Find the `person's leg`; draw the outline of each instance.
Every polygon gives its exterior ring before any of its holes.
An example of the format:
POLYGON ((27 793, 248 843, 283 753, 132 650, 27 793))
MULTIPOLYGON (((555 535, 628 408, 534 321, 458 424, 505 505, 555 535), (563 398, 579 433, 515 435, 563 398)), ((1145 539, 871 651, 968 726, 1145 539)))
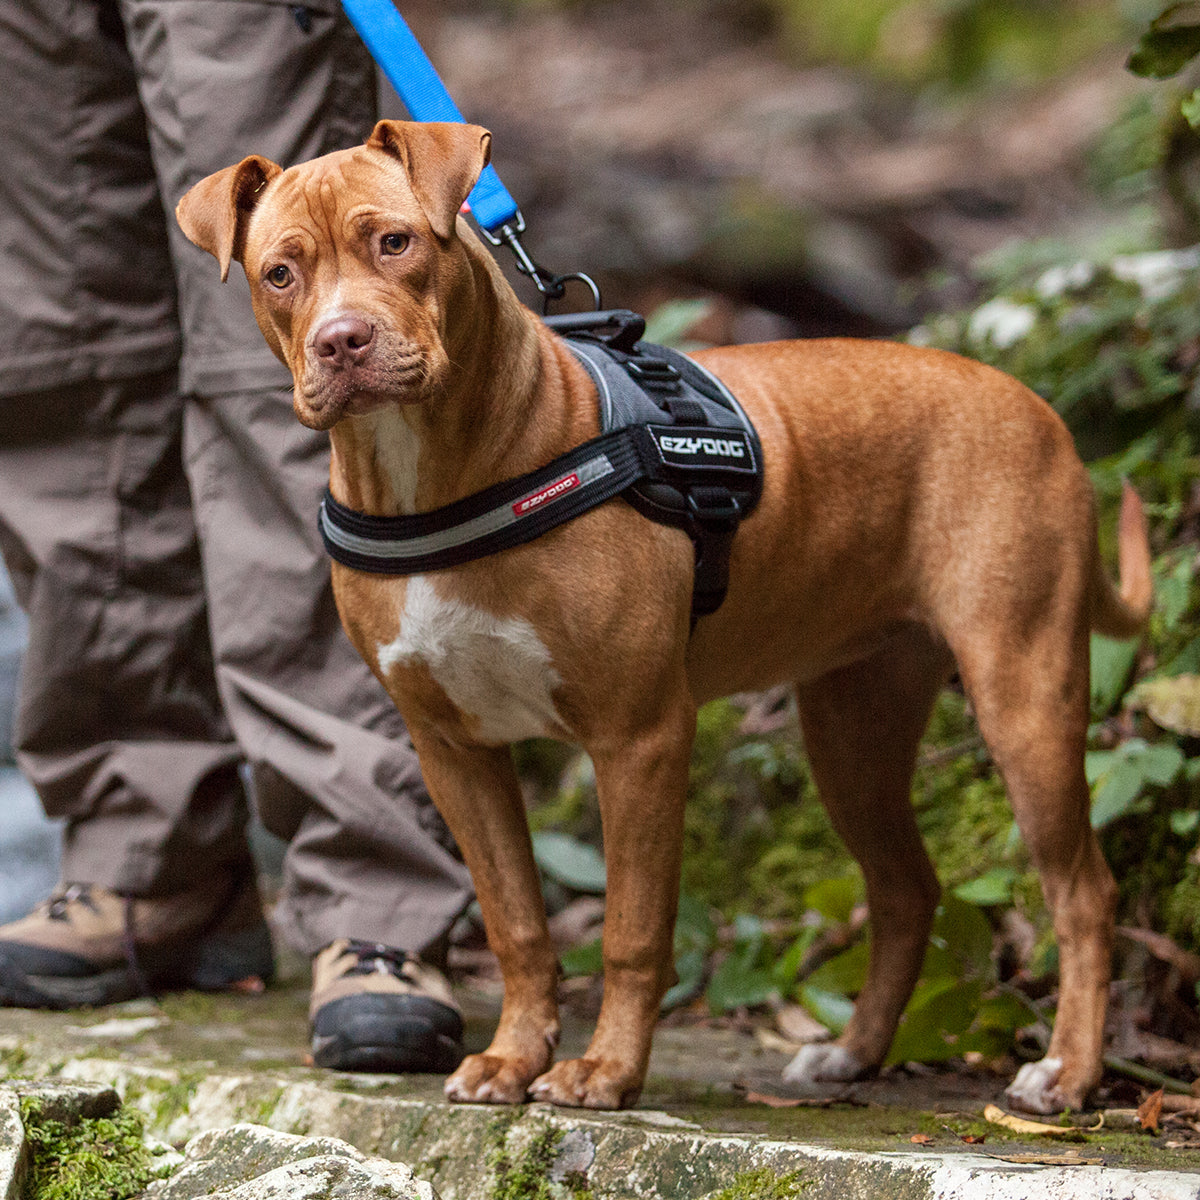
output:
MULTIPOLYGON (((215 262, 173 231, 185 344, 184 369, 190 400, 185 419, 185 455, 198 522, 219 686, 236 737, 254 771, 263 824, 289 841, 277 921, 285 937, 310 955, 333 945, 320 960, 314 999, 315 1054, 323 1065, 444 1066, 445 1054, 407 1060, 395 1054, 396 1042, 445 1037, 447 1007, 402 955, 374 953, 377 945, 420 954, 438 946, 471 897, 469 880, 431 804, 400 717, 340 629, 315 519, 328 468, 328 441, 300 426, 291 413, 290 380, 269 352, 254 323, 240 270, 222 287, 215 262), (364 985, 385 975, 394 981, 383 996, 364 985)), ((366 138, 374 121, 376 73, 334 0, 299 8, 254 0, 122 0, 162 192, 169 207, 197 179, 255 152, 286 165, 366 138)))
POLYGON ((28 918, 0 929, 0 1003, 98 1003, 173 980, 214 984, 272 968, 244 838, 245 809, 231 735, 218 702, 209 650, 196 542, 180 451, 182 412, 174 371, 180 347, 166 225, 116 0, 26 0, 0 8, 0 54, 10 86, 0 121, 0 404, 6 431, 0 443, 0 545, 30 620, 15 746, 48 811, 67 823, 62 868, 68 888, 28 918), (215 964, 200 959, 226 938, 236 917, 251 957, 215 964))
POLYGON ((0 399, 6 434, 0 445, 0 545, 29 624, 14 739, 20 765, 37 789, 49 816, 65 819, 60 894, 28 918, 0 929, 0 1002, 27 1005, 111 1002, 144 991, 185 984, 215 987, 271 971, 270 946, 257 898, 244 832, 246 809, 237 767, 238 755, 216 695, 191 503, 181 469, 181 406, 172 371, 132 380, 82 385, 0 399))

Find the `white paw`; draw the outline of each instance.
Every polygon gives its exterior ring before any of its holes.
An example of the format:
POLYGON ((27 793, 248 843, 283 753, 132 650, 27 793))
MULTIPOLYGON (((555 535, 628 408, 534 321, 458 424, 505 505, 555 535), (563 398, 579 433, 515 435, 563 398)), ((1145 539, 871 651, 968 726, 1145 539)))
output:
POLYGON ((1013 1082, 1006 1090, 1006 1098, 1012 1106, 1037 1114, 1052 1114, 1061 1111, 1065 1106, 1055 1087, 1062 1070, 1062 1061, 1055 1058, 1046 1058, 1037 1062, 1022 1065, 1013 1082))
POLYGON ((811 1044, 802 1048, 783 1072, 783 1081, 795 1085, 808 1085, 824 1082, 849 1082, 859 1077, 863 1070, 862 1065, 853 1054, 835 1043, 811 1044))

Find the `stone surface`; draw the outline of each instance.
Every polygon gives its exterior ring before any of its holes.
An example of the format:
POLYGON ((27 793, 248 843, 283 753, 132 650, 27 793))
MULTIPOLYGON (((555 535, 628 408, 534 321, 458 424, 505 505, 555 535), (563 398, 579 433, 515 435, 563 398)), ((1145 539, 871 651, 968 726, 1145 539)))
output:
POLYGON ((3 1086, 0 1090, 0 1200, 18 1200, 20 1192, 24 1140, 19 1108, 19 1097, 15 1091, 3 1086))
MULTIPOLYGON (((985 1072, 887 1072, 878 1080, 842 1089, 822 1107, 776 1108, 755 1100, 755 1093, 780 1094, 779 1073, 790 1051, 750 1032, 699 1026, 659 1029, 645 1097, 636 1109, 620 1113, 591 1113, 532 1105, 514 1109, 445 1103, 438 1076, 342 1075, 305 1066, 306 990, 298 978, 261 996, 173 996, 94 1012, 42 1013, 7 1010, 0 1014, 0 1060, 13 1072, 85 1083, 92 1098, 109 1085, 145 1114, 152 1133, 179 1147, 191 1140, 184 1170, 155 1200, 183 1200, 192 1194, 263 1200, 270 1195, 389 1198, 397 1183, 382 1164, 406 1163, 445 1200, 497 1200, 501 1159, 518 1175, 537 1163, 553 1200, 586 1185, 592 1200, 706 1200, 757 1172, 800 1175, 806 1200, 1091 1200, 1196 1200, 1200 1195, 1200 1149, 1171 1149, 1143 1133, 1107 1128, 1076 1145, 1041 1144, 996 1128, 982 1146, 965 1146, 952 1129, 999 1097, 1005 1080, 985 1072), (247 1173, 221 1129, 258 1125, 257 1176, 247 1173), (128 1036, 98 1039, 88 1032, 117 1021, 128 1036), (931 1146, 914 1147, 913 1133, 932 1135, 931 1146), (203 1184, 197 1193, 182 1191, 188 1177, 203 1184), (355 1150, 333 1154, 335 1139, 355 1150)), ((494 999, 466 993, 469 1047, 485 1045, 496 1016, 494 999)), ((579 1053, 591 1026, 568 1015, 562 1052, 579 1053)))
POLYGON ((146 1193, 146 1200, 196 1200, 211 1196, 235 1200, 379 1200, 439 1200, 430 1184, 417 1180, 407 1165, 366 1156, 344 1141, 331 1137, 302 1137, 251 1124, 241 1124, 200 1134, 187 1145, 182 1166, 170 1179, 153 1184, 146 1193))
POLYGON ((26 1165, 25 1139, 20 1110, 21 1099, 36 1098, 39 1103, 40 1114, 44 1119, 67 1123, 79 1119, 94 1119, 112 1116, 121 1106, 120 1096, 113 1088, 104 1084, 89 1084, 52 1077, 38 1080, 28 1079, 11 1080, 8 1085, 0 1086, 0 1200, 20 1200, 26 1165))

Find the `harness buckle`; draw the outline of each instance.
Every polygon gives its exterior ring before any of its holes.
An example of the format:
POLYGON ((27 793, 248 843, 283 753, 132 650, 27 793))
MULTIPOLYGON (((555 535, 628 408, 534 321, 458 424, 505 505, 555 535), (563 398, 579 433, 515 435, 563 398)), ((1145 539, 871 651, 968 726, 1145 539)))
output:
POLYGON ((629 359, 624 364, 626 370, 636 382, 645 387, 660 390, 678 391, 681 378, 679 371, 671 364, 664 360, 652 357, 638 357, 629 359))
POLYGON ((717 534, 732 534, 737 528, 742 516, 741 505, 728 488, 717 486, 699 486, 688 489, 686 494, 689 522, 699 531, 717 534))

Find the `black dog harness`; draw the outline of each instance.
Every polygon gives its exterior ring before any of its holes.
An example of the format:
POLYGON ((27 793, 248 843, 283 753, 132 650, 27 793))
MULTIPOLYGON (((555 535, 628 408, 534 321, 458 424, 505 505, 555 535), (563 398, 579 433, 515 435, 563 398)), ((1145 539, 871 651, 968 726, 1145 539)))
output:
POLYGON ((599 393, 602 433, 539 469, 430 512, 410 516, 382 517, 360 513, 339 503, 326 491, 320 510, 320 529, 329 556, 346 566, 377 574, 408 575, 455 566, 529 541, 618 495, 650 519, 684 529, 694 541, 696 557, 692 604, 693 620, 718 609, 727 591, 730 550, 738 524, 756 505, 762 493, 762 459, 758 435, 735 398, 716 377, 689 358, 668 348, 640 341, 645 325, 642 316, 624 310, 546 317, 547 324, 561 334, 593 379, 599 393))

